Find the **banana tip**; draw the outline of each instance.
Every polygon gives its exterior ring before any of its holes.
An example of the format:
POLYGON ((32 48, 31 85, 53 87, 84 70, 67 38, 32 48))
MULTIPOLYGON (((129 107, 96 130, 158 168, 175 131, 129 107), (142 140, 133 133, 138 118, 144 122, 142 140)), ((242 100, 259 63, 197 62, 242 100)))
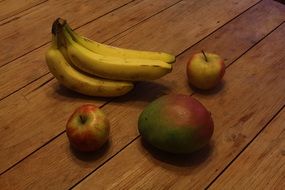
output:
POLYGON ((60 18, 58 18, 53 22, 52 26, 52 30, 51 31, 53 35, 54 33, 54 35, 58 32, 59 28, 65 25, 66 24, 66 20, 63 19, 59 17, 60 18))

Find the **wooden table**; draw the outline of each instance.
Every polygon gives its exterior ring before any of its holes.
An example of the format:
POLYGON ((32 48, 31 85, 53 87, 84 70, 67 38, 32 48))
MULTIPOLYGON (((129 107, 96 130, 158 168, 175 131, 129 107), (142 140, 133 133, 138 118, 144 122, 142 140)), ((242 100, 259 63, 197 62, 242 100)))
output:
POLYGON ((147 0, 83 0, 29 0, 25 1, 3 0, 0 4, 0 146, 0 185, 1 189, 110 189, 285 189, 285 107, 285 4, 271 0, 249 0, 245 1, 233 0, 163 0, 159 1, 147 0), (52 22, 58 17, 65 18, 77 32, 92 39, 117 46, 145 50, 156 50, 170 52, 177 56, 173 72, 154 82, 140 82, 135 89, 125 96, 113 99, 87 97, 73 92, 59 85, 57 81, 49 72, 44 59, 44 54, 50 45, 51 37, 50 31, 52 22), (142 142, 137 129, 137 119, 143 108, 150 102, 160 96, 172 92, 190 94, 204 104, 212 113, 215 125, 214 135, 209 146, 197 153, 185 156, 174 156, 156 150, 142 142), (65 133, 65 124, 72 111, 84 103, 94 103, 105 111, 111 122, 111 135, 109 143, 97 152, 85 155, 72 151, 65 133), (227 67, 223 83, 213 91, 199 92, 189 87, 185 72, 185 65, 190 56, 202 50, 219 54, 224 58, 227 67))

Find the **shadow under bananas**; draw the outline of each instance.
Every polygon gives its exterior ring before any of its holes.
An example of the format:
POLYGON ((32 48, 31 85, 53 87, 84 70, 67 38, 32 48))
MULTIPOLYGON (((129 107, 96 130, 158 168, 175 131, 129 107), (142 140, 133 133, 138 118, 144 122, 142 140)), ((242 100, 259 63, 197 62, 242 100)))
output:
POLYGON ((79 99, 91 101, 91 102, 95 100, 102 102, 105 102, 110 100, 112 98, 108 97, 97 97, 85 95, 79 93, 75 91, 71 90, 64 86, 58 83, 54 89, 57 94, 61 96, 63 96, 67 98, 74 99, 79 99))
POLYGON ((135 85, 134 89, 128 93, 122 96, 114 98, 112 101, 112 102, 117 103, 119 103, 131 101, 137 101, 150 102, 159 97, 163 95, 167 94, 172 91, 171 90, 170 88, 166 86, 161 84, 154 81, 139 81, 141 82, 136 82, 135 85))
POLYGON ((84 95, 69 89, 66 87, 58 83, 57 84, 53 86, 54 91, 56 95, 55 98, 60 99, 60 96, 63 97, 70 99, 78 100, 82 100, 87 102, 91 102, 95 101, 104 102, 109 103, 107 102, 121 103, 131 101, 140 101, 149 102, 163 95, 167 94, 171 92, 171 89, 168 87, 159 83, 152 81, 142 81, 140 82, 136 82, 134 87, 131 91, 124 95, 116 97, 101 97, 84 95))

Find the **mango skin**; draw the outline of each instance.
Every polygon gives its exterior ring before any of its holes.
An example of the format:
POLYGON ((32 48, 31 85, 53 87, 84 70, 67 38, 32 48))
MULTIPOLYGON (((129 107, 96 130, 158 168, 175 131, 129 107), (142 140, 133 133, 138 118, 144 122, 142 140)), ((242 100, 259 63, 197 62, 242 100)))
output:
POLYGON ((172 94, 163 96, 150 103, 139 116, 138 125, 138 129, 143 139, 159 149, 172 153, 190 153, 200 149, 206 145, 207 145, 214 131, 214 124, 210 112, 198 101, 191 96, 179 94, 172 94))

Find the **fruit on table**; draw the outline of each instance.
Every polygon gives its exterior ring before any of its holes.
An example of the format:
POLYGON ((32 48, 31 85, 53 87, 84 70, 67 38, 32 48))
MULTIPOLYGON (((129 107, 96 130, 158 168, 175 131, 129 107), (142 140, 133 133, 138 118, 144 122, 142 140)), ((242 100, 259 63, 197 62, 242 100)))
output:
POLYGON ((192 56, 189 61, 188 61, 186 70, 189 83, 196 87, 197 88, 207 90, 205 89, 210 89, 215 87, 221 80, 224 75, 225 71, 225 67, 223 59, 218 55, 217 54, 209 53, 205 53, 203 50, 202 53, 197 53, 192 56))
POLYGON ((124 95, 128 92, 133 89, 134 85, 133 83, 121 81, 114 81, 106 79, 91 77, 85 74, 80 72, 71 66, 70 62, 64 56, 57 46, 57 42, 54 36, 53 44, 46 53, 46 62, 51 73, 56 77, 58 81, 66 87, 70 89, 86 95, 107 97, 124 95))
POLYGON ((168 95, 165 95, 150 103, 139 116, 138 127, 139 132, 144 140, 145 140, 154 146, 162 150, 173 153, 190 153, 204 147, 209 141, 213 133, 214 125, 210 112, 197 100, 190 96, 179 94, 172 94, 168 95))
MULTIPOLYGON (((108 79, 137 81, 142 80, 152 80, 157 79, 172 71, 172 65, 166 62, 159 60, 128 57, 124 56, 120 57, 116 56, 116 54, 111 54, 115 48, 108 46, 102 46, 104 49, 113 50, 102 54, 102 49, 100 52, 100 45, 96 45, 92 46, 94 51, 90 51, 90 42, 89 45, 89 49, 83 46, 84 43, 79 44, 73 39, 79 39, 72 36, 77 36, 68 26, 65 20, 61 21, 63 26, 62 39, 67 50, 67 54, 74 65, 79 69, 92 75, 108 79)), ((155 54, 161 55, 158 53, 149 53, 151 54, 155 54)), ((125 55, 130 55, 126 53, 125 55)))
POLYGON ((142 51, 135 50, 116 47, 96 42, 83 36, 81 36, 71 29, 71 27, 66 23, 64 27, 72 37, 73 40, 84 47, 95 53, 108 56, 125 58, 129 59, 130 58, 141 59, 145 59, 160 60, 168 63, 172 63, 175 62, 175 56, 172 55, 167 53, 162 52, 142 51))
POLYGON ((73 90, 86 95, 96 96, 111 97, 124 95, 134 88, 134 81, 152 80, 157 79, 167 74, 172 71, 172 67, 171 63, 175 61, 175 57, 169 54, 160 52, 139 51, 119 48, 92 41, 77 34, 70 28, 65 20, 59 18, 54 21, 52 28, 52 45, 46 53, 46 60, 49 70, 57 79, 63 85, 73 90))
POLYGON ((66 125, 66 133, 68 138, 70 142, 73 147, 80 151, 88 152, 97 150, 105 144, 108 139, 110 131, 110 126, 109 121, 103 111, 94 105, 90 104, 85 104, 76 109, 70 117, 66 125))
POLYGON ((65 49, 60 42, 57 27, 61 27, 54 23, 53 28, 52 41, 52 45, 48 49, 45 55, 47 65, 50 71, 56 78, 61 84, 70 89, 86 95, 107 97, 120 96, 125 94, 134 88, 134 84, 130 82, 110 80, 92 76, 92 77, 84 73, 77 70, 72 64, 67 54, 65 49))
POLYGON ((68 55, 72 63, 79 69, 92 75, 108 79, 123 80, 137 81, 144 80, 152 80, 157 79, 172 71, 172 65, 163 61, 157 60, 144 59, 126 58, 116 57, 95 53, 75 42, 66 30, 64 29, 63 33, 65 38, 65 43, 68 55))

